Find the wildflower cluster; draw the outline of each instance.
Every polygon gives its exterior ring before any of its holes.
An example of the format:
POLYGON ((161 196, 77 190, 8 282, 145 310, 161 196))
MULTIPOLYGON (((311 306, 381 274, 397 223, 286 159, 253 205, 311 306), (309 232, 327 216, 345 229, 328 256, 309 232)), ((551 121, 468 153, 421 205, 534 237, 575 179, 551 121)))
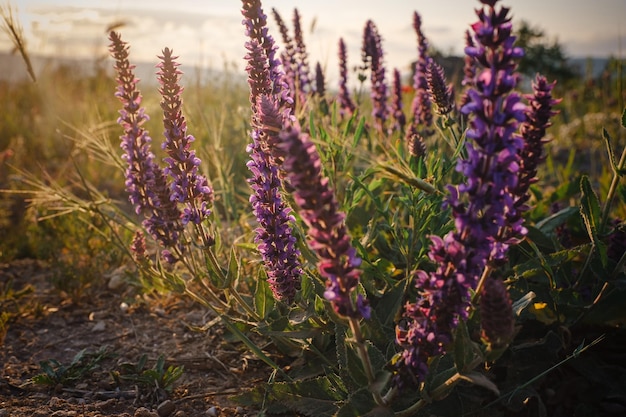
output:
MULTIPOLYGON (((412 394, 412 389, 428 386, 429 364, 454 347, 456 373, 441 386, 454 385, 467 369, 492 358, 487 355, 505 348, 515 336, 513 306, 505 281, 509 249, 527 236, 524 215, 529 210, 530 186, 537 181, 538 166, 544 158, 545 133, 559 101, 551 97, 554 84, 537 75, 529 95, 516 92, 519 76, 516 63, 525 52, 515 44, 508 8, 497 6, 498 0, 480 0, 481 7, 466 39, 463 93, 457 104, 454 87, 447 82, 444 69, 430 57, 419 13, 412 15, 418 54, 412 81, 414 94, 410 112, 404 115, 402 73, 394 68, 388 87, 381 36, 373 20, 366 21, 362 39, 362 70, 369 70, 371 115, 355 118, 362 96, 353 101, 348 85, 348 61, 345 40, 339 39, 339 84, 332 114, 326 105, 323 119, 318 125, 314 112, 301 112, 309 102, 329 104, 333 88, 327 88, 321 63, 311 74, 298 11, 294 10, 292 37, 277 10, 272 11, 285 46, 281 54, 270 33, 260 0, 242 0, 250 113, 248 155, 249 213, 255 217, 254 240, 268 282, 253 282, 254 296, 241 296, 237 290, 224 284, 224 292, 210 299, 229 308, 228 297, 240 297, 246 316, 241 325, 228 327, 248 348, 254 343, 239 330, 244 326, 273 339, 277 348, 320 353, 336 351, 338 359, 310 369, 322 375, 313 380, 284 381, 284 391, 269 384, 259 388, 270 402, 287 398, 287 408, 300 406, 289 403, 290 396, 320 394, 329 415, 361 415, 368 406, 395 412, 397 392, 412 394), (458 113, 462 116, 454 157, 412 159, 426 155, 426 139, 456 123, 458 113), (474 342, 488 349, 474 349, 467 363, 456 364, 459 335, 469 339, 464 325, 474 312, 481 324, 470 321, 474 342), (338 150, 342 140, 359 149, 344 159, 338 150), (355 161, 349 176, 339 178, 344 161, 355 161), (391 138, 401 147, 383 146, 376 140, 391 138), (326 398, 321 390, 342 386, 326 398), (298 236, 304 236, 309 247, 298 246, 298 236), (341 183, 343 193, 336 196, 333 184, 341 183), (366 389, 372 397, 357 405, 366 389), (367 163, 380 158, 381 163, 373 168, 367 163), (317 272, 309 274, 306 268, 315 265, 317 272), (406 140, 410 156, 403 150, 406 140)), ((151 138, 142 126, 147 120, 128 57, 128 48, 116 33, 110 34, 118 74, 117 94, 124 106, 120 116, 128 192, 137 212, 146 215, 145 228, 161 244, 167 261, 185 260, 191 239, 187 229, 195 230, 205 249, 214 242, 200 225, 212 214, 213 190, 199 170, 201 162, 190 146, 194 142, 183 114, 178 65, 171 49, 163 49, 158 75, 163 109, 165 168, 160 169, 150 149, 151 138)), ((136 263, 143 264, 147 256, 145 235, 138 233, 132 243, 136 263)), ((425 401, 419 399, 397 415, 415 415, 425 401)), ((283 372, 261 349, 252 345, 252 350, 277 371, 283 372)), ((223 273, 216 259, 210 257, 216 275, 223 273)), ((624 229, 616 227, 611 237, 620 238, 624 229)), ((610 252, 613 264, 623 258, 610 252)), ((220 318, 229 323, 228 308, 220 318)))
POLYGON ((468 180, 457 187, 450 187, 447 203, 455 219, 455 229, 442 238, 433 235, 429 256, 436 266, 433 272, 421 271, 416 272, 416 287, 420 293, 416 302, 406 306, 404 314, 408 324, 398 329, 397 342, 403 349, 398 365, 397 384, 423 382, 427 372, 427 361, 430 357, 444 353, 451 341, 458 322, 467 318, 470 304, 470 291, 476 288, 490 262, 504 260, 510 241, 499 233, 504 227, 516 236, 525 232, 515 204, 515 191, 519 182, 521 154, 524 144, 522 137, 516 133, 520 123, 526 119, 526 108, 518 94, 512 91, 517 84, 516 61, 524 52, 515 46, 507 7, 496 9, 494 1, 482 1, 487 7, 477 11, 479 21, 472 25, 476 46, 466 48, 466 54, 483 68, 477 70, 472 89, 468 90, 469 102, 462 107, 461 112, 469 117, 466 148, 467 158, 459 160, 456 168, 468 180))
POLYGON ((181 220, 181 213, 173 199, 163 171, 156 163, 154 155, 150 149, 151 139, 143 125, 149 119, 141 105, 142 97, 136 86, 138 82, 128 58, 129 48, 116 32, 111 32, 109 37, 111 42, 110 50, 115 60, 115 68, 118 74, 118 84, 116 95, 123 104, 118 122, 123 128, 125 133, 121 138, 121 146, 124 151, 123 159, 127 161, 126 176, 126 189, 137 214, 145 214, 144 225, 148 231, 165 249, 163 255, 169 263, 175 262, 176 258, 171 251, 178 243, 183 226, 181 220))

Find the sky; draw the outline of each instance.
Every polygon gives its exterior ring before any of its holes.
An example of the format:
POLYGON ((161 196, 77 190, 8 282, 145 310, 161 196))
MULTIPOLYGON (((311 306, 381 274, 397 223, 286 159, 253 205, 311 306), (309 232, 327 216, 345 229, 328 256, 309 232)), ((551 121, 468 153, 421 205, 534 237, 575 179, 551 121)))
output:
MULTIPOLYGON (((244 68, 245 40, 239 0, 10 0, 17 18, 22 25, 29 51, 37 54, 101 58, 107 55, 106 28, 115 23, 125 23, 117 29, 131 46, 131 62, 155 62, 163 47, 170 47, 185 65, 198 65, 219 70, 227 66, 242 72, 244 68)), ((416 36, 412 24, 413 11, 417 11, 422 17, 422 29, 430 44, 443 52, 462 55, 464 43, 464 33, 477 18, 474 10, 481 5, 478 0, 299 0, 262 0, 263 8, 268 17, 270 32, 280 45, 280 36, 271 12, 274 7, 291 29, 293 12, 296 7, 300 15, 311 66, 319 61, 333 80, 336 75, 338 41, 341 36, 347 44, 349 66, 359 65, 362 30, 367 20, 372 18, 382 36, 386 65, 408 74, 410 62, 417 58, 416 36)), ((544 31, 549 40, 558 40, 569 57, 626 57, 626 0, 503 0, 498 3, 510 7, 514 25, 523 20, 544 31)), ((7 36, 0 31, 0 51, 11 50, 11 44, 7 36)))

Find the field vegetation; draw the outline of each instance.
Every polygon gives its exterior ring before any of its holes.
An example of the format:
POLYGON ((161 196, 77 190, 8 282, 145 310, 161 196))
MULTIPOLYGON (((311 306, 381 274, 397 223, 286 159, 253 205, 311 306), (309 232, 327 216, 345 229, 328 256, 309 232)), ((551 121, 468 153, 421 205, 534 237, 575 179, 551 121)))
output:
MULTIPOLYGON (((365 22, 362 57, 347 57, 338 39, 339 86, 327 85, 322 68, 309 61, 296 9, 290 26, 277 11, 263 10, 260 0, 242 0, 246 41, 246 74, 225 71, 209 79, 178 71, 179 57, 164 44, 153 82, 135 82, 132 45, 125 44, 122 27, 109 34, 111 57, 95 59, 92 71, 81 73, 75 67, 50 65, 41 71, 22 81, 0 83, 0 332, 0 343, 10 344, 5 352, 18 352, 17 332, 58 310, 79 311, 108 299, 125 313, 169 310, 173 321, 183 321, 200 311, 201 321, 185 327, 190 339, 214 343, 216 369, 230 369, 240 385, 216 408, 203 404, 183 407, 189 392, 175 387, 182 382, 202 387, 208 373, 193 372, 198 361, 168 360, 177 352, 154 352, 150 346, 133 346, 135 357, 112 360, 126 348, 122 343, 113 352, 104 344, 44 359, 16 377, 8 354, 4 354, 0 404, 19 408, 35 392, 87 398, 85 392, 129 392, 134 385, 134 401, 113 410, 120 415, 138 415, 138 406, 160 410, 158 416, 175 415, 162 404, 173 399, 182 415, 260 415, 353 416, 473 415, 596 416, 626 413, 626 387, 623 346, 626 339, 626 122, 623 60, 609 56, 601 73, 572 69, 559 44, 548 42, 539 28, 509 20, 511 14, 496 0, 477 1, 477 20, 468 33, 465 57, 445 57, 429 43, 418 13, 413 16, 415 53, 411 75, 384 66, 384 42, 373 21, 365 22), (57 306, 36 299, 42 279, 57 306), (37 263, 36 272, 11 273, 12 267, 27 261, 37 263), (79 388, 91 379, 106 380, 106 388, 79 388), (281 31, 268 33, 267 19, 274 19, 281 31), (346 87, 347 78, 359 83, 355 90, 346 87)), ((20 52, 29 57, 18 31, 7 30, 20 52)), ((4 10, 6 28, 17 25, 4 10)))

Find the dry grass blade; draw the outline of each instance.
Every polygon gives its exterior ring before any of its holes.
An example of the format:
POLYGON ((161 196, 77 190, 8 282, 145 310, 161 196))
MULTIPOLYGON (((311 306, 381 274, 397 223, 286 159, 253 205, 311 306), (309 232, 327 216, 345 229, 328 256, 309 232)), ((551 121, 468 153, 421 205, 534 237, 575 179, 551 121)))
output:
POLYGON ((14 47, 13 52, 19 52, 21 55, 26 65, 28 74, 34 82, 36 82, 36 78, 26 47, 22 28, 18 21, 14 17, 13 9, 9 3, 0 7, 0 14, 2 17, 3 23, 2 28, 7 34, 13 43, 14 47))

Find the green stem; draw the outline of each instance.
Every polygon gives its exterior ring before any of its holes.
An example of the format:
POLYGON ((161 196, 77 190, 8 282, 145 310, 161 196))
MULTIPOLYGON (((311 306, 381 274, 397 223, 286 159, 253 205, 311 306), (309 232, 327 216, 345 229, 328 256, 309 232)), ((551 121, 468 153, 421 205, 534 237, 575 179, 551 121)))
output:
POLYGON ((404 410, 394 413, 394 417, 409 417, 413 416, 421 409, 428 404, 433 400, 437 400, 442 395, 446 393, 452 387, 462 380, 462 375, 457 372, 430 393, 430 397, 429 400, 421 399, 417 402, 411 406, 404 410))
POLYGON ((370 389, 370 391, 375 401, 378 405, 383 405, 385 404, 379 392, 374 387, 375 378, 371 362, 360 327, 359 321, 355 318, 350 317, 349 320, 350 327, 355 340, 355 344, 361 361, 363 365, 370 389))
POLYGON ((617 167, 618 172, 614 170, 612 179, 607 195, 605 204, 602 215, 601 226, 599 232, 603 233, 608 221, 611 205, 617 191, 618 184, 621 177, 618 171, 622 170, 626 168, 626 148, 625 146, 621 155, 620 160, 617 167))
POLYGON ((483 271, 483 272, 480 278, 476 287, 474 295, 472 298, 472 303, 476 303, 478 300, 480 296, 480 292, 481 292, 485 282, 490 274, 492 270, 491 266, 487 265, 483 271))
MULTIPOLYGON (((228 294, 232 296, 246 312, 253 319, 258 322, 262 320, 260 316, 245 302, 238 292, 229 283, 229 287, 232 291, 228 294)), ((224 274, 217 260, 213 251, 207 248, 205 251, 213 269, 219 276, 219 278, 222 283, 226 282, 227 277, 224 274)))

